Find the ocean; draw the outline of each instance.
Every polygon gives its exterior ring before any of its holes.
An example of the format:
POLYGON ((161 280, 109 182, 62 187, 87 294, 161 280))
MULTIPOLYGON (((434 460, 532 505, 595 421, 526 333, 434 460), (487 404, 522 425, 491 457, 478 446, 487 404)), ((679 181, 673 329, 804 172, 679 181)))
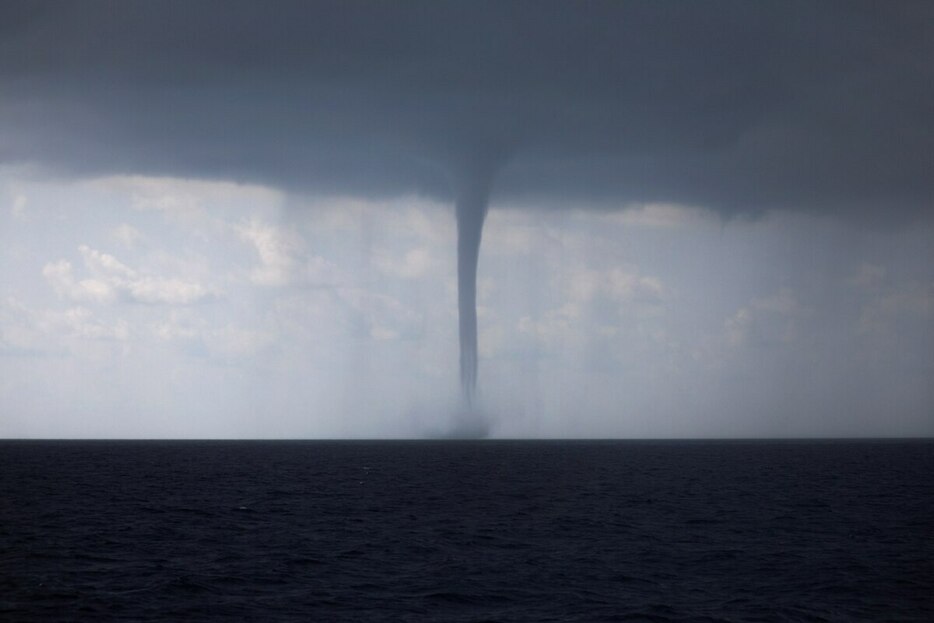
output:
POLYGON ((495 622, 651 621, 934 621, 934 441, 10 441, 0 441, 0 621, 413 621, 495 622))

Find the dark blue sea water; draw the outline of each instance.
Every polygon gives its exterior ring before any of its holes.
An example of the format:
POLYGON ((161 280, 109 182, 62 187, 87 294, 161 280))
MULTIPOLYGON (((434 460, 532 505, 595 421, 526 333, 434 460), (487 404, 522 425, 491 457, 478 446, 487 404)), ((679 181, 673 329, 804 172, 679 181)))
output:
POLYGON ((265 621, 934 621, 934 444, 929 442, 74 442, 0 441, 0 620, 265 621))

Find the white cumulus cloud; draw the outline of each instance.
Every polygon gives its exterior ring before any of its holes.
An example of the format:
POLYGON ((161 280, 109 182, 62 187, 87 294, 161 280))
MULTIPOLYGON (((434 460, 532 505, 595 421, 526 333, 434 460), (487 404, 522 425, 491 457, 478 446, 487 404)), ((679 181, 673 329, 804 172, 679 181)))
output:
POLYGON ((755 298, 740 308, 724 321, 724 339, 729 346, 736 348, 754 343, 759 345, 792 342, 799 338, 799 319, 809 312, 808 308, 800 304, 794 292, 789 288, 782 288, 770 296, 755 298))
POLYGON ((76 302, 89 302, 101 304, 113 303, 119 295, 133 302, 148 304, 187 305, 198 302, 213 293, 208 288, 196 282, 176 277, 165 277, 141 273, 131 268, 111 255, 81 244, 79 251, 83 258, 85 267, 93 277, 85 279, 75 279, 73 265, 65 259, 46 264, 41 273, 60 297, 76 302))
POLYGON ((58 296, 76 302, 110 303, 114 300, 116 294, 114 288, 105 281, 98 279, 91 279, 75 280, 72 264, 66 260, 60 260, 45 265, 42 273, 58 296))
POLYGON ((284 286, 292 281, 297 263, 296 257, 302 250, 301 242, 296 235, 259 221, 255 220, 239 225, 236 229, 242 240, 250 244, 257 253, 260 264, 250 274, 251 281, 256 285, 269 286, 284 286))
POLYGON ((133 248, 142 238, 142 234, 138 229, 127 223, 122 223, 114 228, 111 233, 114 238, 127 248, 133 248))

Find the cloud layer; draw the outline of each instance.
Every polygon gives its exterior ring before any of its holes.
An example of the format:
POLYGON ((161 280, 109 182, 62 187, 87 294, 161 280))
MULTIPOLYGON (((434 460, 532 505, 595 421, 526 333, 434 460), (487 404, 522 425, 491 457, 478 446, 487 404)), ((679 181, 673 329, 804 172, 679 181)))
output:
POLYGON ((702 206, 730 212, 786 208, 905 217, 928 209, 934 186, 929 166, 934 140, 929 108, 934 98, 934 5, 927 2, 522 2, 407 2, 404 6, 375 2, 199 3, 29 2, 5 2, 0 13, 0 163, 31 163, 77 174, 142 173, 245 180, 320 193, 379 196, 416 192, 447 200, 459 170, 478 159, 503 158, 495 189, 496 198, 545 205, 662 202, 702 206))

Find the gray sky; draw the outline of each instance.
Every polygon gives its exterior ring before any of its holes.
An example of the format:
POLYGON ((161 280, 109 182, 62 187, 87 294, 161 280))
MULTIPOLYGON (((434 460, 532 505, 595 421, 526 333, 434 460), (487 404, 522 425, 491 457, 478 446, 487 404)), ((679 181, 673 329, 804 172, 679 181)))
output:
POLYGON ((495 436, 663 436, 933 435, 934 409, 930 386, 934 364, 934 230, 931 216, 934 78, 934 9, 930 3, 696 3, 612 2, 378 3, 196 3, 6 3, 0 19, 0 435, 123 437, 421 436, 444 432, 457 406, 456 275, 451 201, 461 177, 479 161, 496 169, 479 275, 480 393, 495 436))

